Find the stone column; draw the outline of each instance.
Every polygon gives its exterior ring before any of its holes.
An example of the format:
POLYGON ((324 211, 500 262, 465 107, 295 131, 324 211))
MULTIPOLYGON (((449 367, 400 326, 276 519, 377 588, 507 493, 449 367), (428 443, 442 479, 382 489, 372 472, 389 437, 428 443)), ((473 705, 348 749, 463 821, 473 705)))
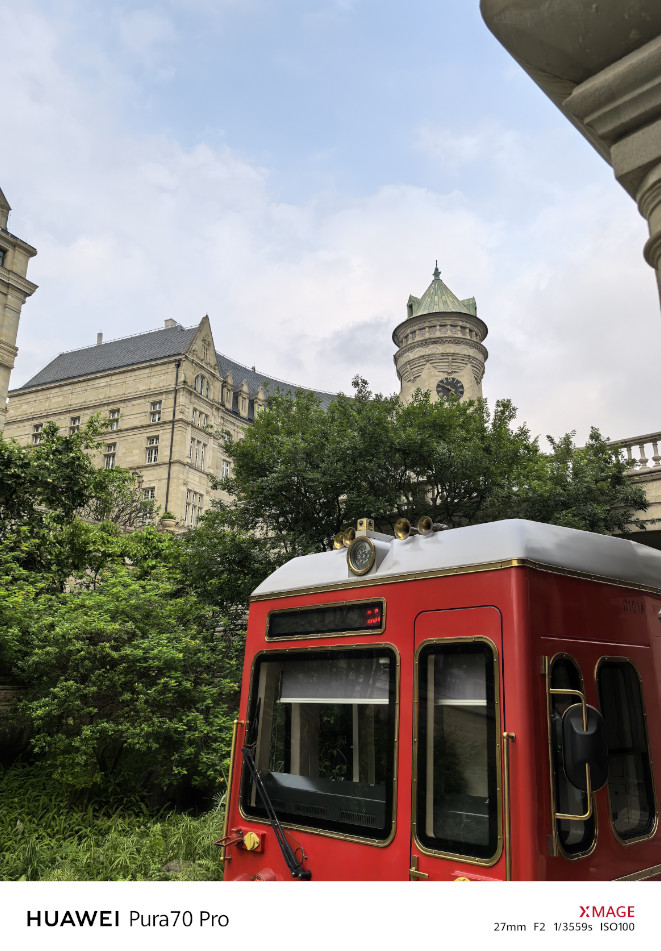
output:
POLYGON ((661 0, 480 0, 482 15, 488 27, 521 66, 612 167, 616 178, 636 202, 649 227, 650 237, 644 248, 645 259, 655 269, 661 296, 661 0))
POLYGON ((661 36, 594 75, 576 87, 562 105, 568 114, 597 135, 609 148, 610 160, 616 179, 637 202, 640 212, 648 222, 650 237, 644 248, 645 259, 655 269, 661 294, 661 36))

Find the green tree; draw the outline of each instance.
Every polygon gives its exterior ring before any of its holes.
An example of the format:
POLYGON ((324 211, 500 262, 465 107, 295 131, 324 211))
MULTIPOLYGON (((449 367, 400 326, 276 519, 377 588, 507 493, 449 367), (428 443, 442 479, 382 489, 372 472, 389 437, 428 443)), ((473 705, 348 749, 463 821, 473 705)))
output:
POLYGON ((122 531, 135 526, 151 515, 153 505, 143 499, 138 476, 124 469, 106 470, 95 465, 100 439, 108 423, 97 416, 91 418, 78 433, 62 434, 54 423, 44 425, 39 445, 25 446, 0 438, 0 543, 5 556, 13 552, 15 566, 50 577, 50 583, 60 590, 74 575, 94 577, 103 565, 120 557, 117 541, 122 531))
POLYGON ((585 447, 576 448, 570 434, 551 442, 551 453, 544 453, 525 425, 516 425, 516 410, 508 399, 497 402, 491 414, 485 401, 436 401, 419 392, 407 406, 396 397, 372 396, 365 381, 356 377, 354 399, 339 395, 325 412, 312 393, 275 396, 240 441, 226 435, 223 446, 235 459, 233 476, 218 483, 230 498, 216 507, 228 524, 263 536, 282 557, 329 548, 336 532, 364 516, 373 517, 381 530, 391 531, 395 518, 404 516, 415 522, 423 513, 452 527, 512 517, 528 518, 600 532, 623 530, 648 504, 643 490, 625 475, 626 466, 595 429, 585 447))
POLYGON ((597 429, 592 428, 586 444, 577 448, 573 442, 574 432, 559 439, 547 436, 553 451, 542 457, 541 478, 528 487, 524 511, 525 516, 537 520, 605 534, 625 532, 633 527, 644 528, 644 524, 635 513, 647 511, 649 503, 642 487, 627 475, 628 464, 616 447, 609 445, 597 429))
POLYGON ((18 707, 19 717, 30 726, 32 749, 52 765, 59 782, 76 789, 111 788, 137 792, 183 783, 212 791, 227 753, 231 724, 238 700, 242 648, 217 631, 212 610, 181 586, 170 564, 150 568, 115 564, 101 573, 94 588, 52 592, 26 589, 12 607, 10 635, 14 676, 28 688, 18 707))

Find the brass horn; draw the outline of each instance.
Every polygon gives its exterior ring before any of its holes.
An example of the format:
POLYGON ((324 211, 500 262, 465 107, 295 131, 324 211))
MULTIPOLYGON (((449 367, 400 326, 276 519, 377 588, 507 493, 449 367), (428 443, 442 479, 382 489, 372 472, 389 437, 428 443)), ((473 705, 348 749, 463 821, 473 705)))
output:
POLYGON ((418 533, 418 529, 412 527, 408 519, 403 517, 396 521, 394 528, 395 535, 399 539, 405 539, 410 535, 418 533))
POLYGON ((436 523, 428 516, 423 516, 418 522, 418 530, 420 534, 426 536, 432 534, 432 533, 441 531, 447 528, 447 526, 441 523, 436 523))
POLYGON ((342 542, 345 548, 349 548, 350 544, 354 540, 356 536, 356 532, 354 528, 347 528, 342 534, 342 542))
POLYGON ((434 529, 433 523, 432 519, 428 516, 422 516, 417 523, 417 527, 420 534, 426 536, 433 533, 434 529))
POLYGON ((333 548, 336 550, 342 549, 344 547, 343 538, 343 532, 339 532, 334 536, 333 543, 333 548))

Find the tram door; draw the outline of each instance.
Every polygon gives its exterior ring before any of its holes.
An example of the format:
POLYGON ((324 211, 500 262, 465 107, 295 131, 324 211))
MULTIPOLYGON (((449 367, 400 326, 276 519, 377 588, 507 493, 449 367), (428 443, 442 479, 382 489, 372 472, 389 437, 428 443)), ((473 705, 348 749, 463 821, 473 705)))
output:
POLYGON ((415 622, 414 708, 413 715, 414 748, 410 879, 439 880, 504 878, 499 744, 501 732, 500 678, 502 642, 500 613, 494 606, 423 612, 415 622))

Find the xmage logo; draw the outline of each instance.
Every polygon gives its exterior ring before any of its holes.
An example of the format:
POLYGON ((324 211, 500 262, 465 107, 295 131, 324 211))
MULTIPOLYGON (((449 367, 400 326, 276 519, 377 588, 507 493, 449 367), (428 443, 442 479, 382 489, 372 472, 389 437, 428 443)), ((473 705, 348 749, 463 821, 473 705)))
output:
POLYGON ((631 918, 635 917, 635 906, 596 906, 580 906, 580 913, 579 917, 584 918, 631 918))

